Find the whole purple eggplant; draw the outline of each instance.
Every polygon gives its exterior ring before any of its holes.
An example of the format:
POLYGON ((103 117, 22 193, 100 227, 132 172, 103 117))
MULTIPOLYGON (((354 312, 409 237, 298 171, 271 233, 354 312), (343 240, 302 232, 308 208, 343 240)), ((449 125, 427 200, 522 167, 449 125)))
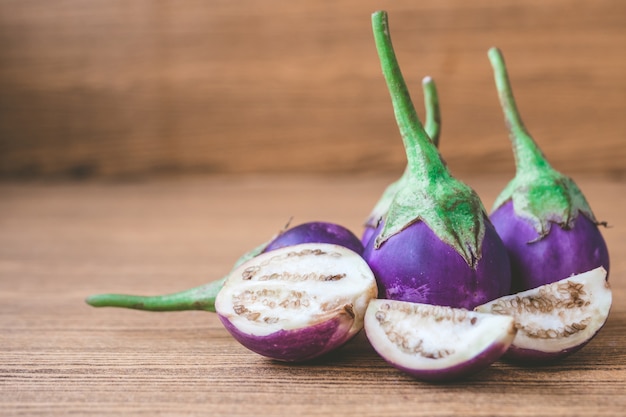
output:
POLYGON ((301 224, 288 229, 278 234, 263 250, 263 252, 274 250, 288 246, 305 243, 334 243, 348 248, 361 255, 364 249, 362 244, 358 237, 347 228, 335 223, 316 221, 301 224))
MULTIPOLYGON (((95 307, 116 307, 150 311, 167 311, 200 310, 215 312, 215 298, 224 285, 227 276, 222 278, 194 288, 171 294, 150 296, 119 294, 98 294, 90 296, 86 299, 87 303, 95 307)), ((334 223, 316 221, 304 223, 287 229, 280 232, 269 241, 262 244, 247 252, 238 259, 233 266, 233 270, 253 258, 261 254, 284 247, 307 243, 322 243, 333 244, 345 247, 361 255, 363 248, 358 237, 345 227, 334 223)))
MULTIPOLYGON (((361 239, 362 244, 366 245, 369 240, 374 236, 376 229, 379 223, 388 210, 391 203, 398 189, 404 186, 404 182, 408 181, 410 177, 407 166, 400 178, 387 186, 366 220, 365 227, 361 239)), ((441 117, 438 94, 434 80, 430 76, 426 76, 422 81, 426 114, 425 130, 431 141, 437 146, 439 145, 439 139, 441 131, 441 117)))
POLYGON ((452 176, 418 118, 395 56, 391 41, 386 12, 380 11, 372 15, 374 36, 384 76, 390 93, 396 119, 407 155, 407 178, 396 193, 373 238, 367 244, 363 254, 376 276, 379 288, 379 297, 398 300, 471 309, 478 305, 509 293, 511 283, 509 259, 505 247, 489 220, 480 198, 472 189, 452 176))
POLYGON ((600 266, 609 271, 609 256, 607 247, 599 228, 599 224, 582 192, 572 179, 555 170, 549 163, 523 124, 515 102, 502 53, 496 48, 491 48, 487 53, 494 71, 497 90, 514 152, 516 167, 516 175, 495 201, 490 218, 508 250, 512 268, 513 292, 523 291, 591 270, 600 266))

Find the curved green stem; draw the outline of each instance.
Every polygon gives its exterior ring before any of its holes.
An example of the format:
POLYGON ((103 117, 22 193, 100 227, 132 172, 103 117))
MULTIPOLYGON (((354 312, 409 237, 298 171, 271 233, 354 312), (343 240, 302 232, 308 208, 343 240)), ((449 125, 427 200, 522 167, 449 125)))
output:
POLYGON ((429 75, 422 80, 422 84, 424 96, 425 112, 425 130, 433 143, 437 148, 439 145, 439 141, 441 130, 441 116, 438 93, 434 80, 429 75))
POLYGON ((510 81, 502 53, 498 48, 493 47, 488 52, 488 56, 494 72, 495 81, 500 103, 504 113, 506 123, 513 146, 517 172, 527 172, 533 169, 550 167, 545 157, 525 127, 522 121, 514 98, 510 81))
POLYGON ((488 56, 494 71, 496 86, 512 144, 516 163, 516 175, 496 198, 492 211, 496 210, 507 202, 512 201, 515 214, 529 221, 536 231, 538 241, 549 234, 552 224, 557 224, 565 229, 571 229, 579 213, 583 213, 595 223, 595 217, 582 192, 572 179, 552 168, 541 151, 524 126, 515 103, 503 56, 500 50, 494 47, 488 51, 488 56))
POLYGON ((383 74, 388 86, 396 119, 405 147, 408 163, 408 168, 415 177, 420 180, 431 180, 438 177, 446 170, 438 152, 418 117, 399 66, 393 47, 388 26, 388 20, 386 11, 378 11, 372 14, 372 23, 376 47, 379 55, 383 74))
MULTIPOLYGON (((389 31, 387 13, 379 10, 372 15, 372 23, 375 41, 384 77, 390 94, 396 120, 406 152, 408 161, 406 172, 384 218, 382 231, 377 235, 373 248, 378 249, 392 236, 399 233, 412 224, 420 221, 426 224, 440 240, 452 246, 464 259, 470 267, 475 268, 481 257, 485 226, 485 211, 479 197, 471 188, 454 178, 449 172, 437 148, 422 125, 416 113, 394 52, 389 31)), ((426 82, 426 95, 434 92, 426 82)), ((433 136, 438 138, 438 127, 433 129, 433 136)), ((437 125, 437 110, 434 118, 437 125)))
POLYGON ((94 307, 116 307, 150 311, 170 311, 201 310, 215 312, 215 298, 225 282, 226 277, 194 288, 171 294, 152 296, 145 296, 121 294, 100 294, 89 296, 85 301, 90 305, 94 307))

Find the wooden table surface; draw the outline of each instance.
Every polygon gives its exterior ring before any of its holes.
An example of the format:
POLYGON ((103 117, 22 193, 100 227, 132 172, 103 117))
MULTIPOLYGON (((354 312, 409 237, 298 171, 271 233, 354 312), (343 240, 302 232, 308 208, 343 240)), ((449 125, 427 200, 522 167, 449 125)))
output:
MULTIPOLYGON (((311 220, 326 220, 344 224, 356 232, 383 188, 392 178, 360 177, 327 178, 219 177, 124 183, 0 183, 0 415, 72 415, 353 416, 626 416, 626 230, 624 226, 626 183, 623 179, 576 178, 599 218, 611 226, 603 231, 612 257, 611 282, 615 300, 607 325, 586 348, 558 364, 534 368, 522 367, 501 361, 466 380, 443 384, 421 383, 385 364, 361 335, 335 354, 312 363, 292 365, 270 361, 244 349, 229 336, 212 312, 151 313, 118 309, 94 309, 82 302, 85 296, 98 292, 165 293, 195 286, 224 275, 239 255, 267 239, 292 217, 293 224, 311 220)), ((507 178, 462 178, 478 191, 488 209, 507 178)))

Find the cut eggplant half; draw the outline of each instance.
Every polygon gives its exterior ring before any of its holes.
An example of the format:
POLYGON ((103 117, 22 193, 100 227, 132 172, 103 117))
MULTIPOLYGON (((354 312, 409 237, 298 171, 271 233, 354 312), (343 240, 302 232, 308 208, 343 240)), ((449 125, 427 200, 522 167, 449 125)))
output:
POLYGON ((377 285, 371 269, 359 254, 342 246, 332 244, 308 243, 281 248, 259 255, 238 267, 230 274, 216 299, 215 307, 221 321, 234 338, 250 350, 270 358, 285 361, 302 361, 314 358, 337 348, 344 344, 363 328, 364 315, 369 301, 377 296, 377 285))
POLYGON ((431 381, 451 380, 467 376, 486 368, 503 355, 509 347, 515 336, 513 317, 474 312, 463 309, 402 301, 378 299, 370 302, 365 318, 365 329, 367 337, 374 349, 388 362, 395 367, 419 379, 431 381))
POLYGON ((565 357, 585 346, 598 332, 604 325, 608 317, 612 302, 612 293, 606 278, 607 272, 602 266, 592 270, 528 290, 499 298, 480 306, 476 307, 476 311, 514 317, 517 335, 505 357, 515 360, 532 362, 557 360, 565 357))

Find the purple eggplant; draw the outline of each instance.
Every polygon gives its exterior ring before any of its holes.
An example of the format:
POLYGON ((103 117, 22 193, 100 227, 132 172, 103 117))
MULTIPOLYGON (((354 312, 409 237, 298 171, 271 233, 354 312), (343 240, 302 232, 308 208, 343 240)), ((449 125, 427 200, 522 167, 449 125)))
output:
MULTIPOLYGON (((410 174, 406 167, 403 175, 396 181, 388 185, 370 213, 365 225, 361 240, 364 247, 370 239, 374 236, 377 226, 384 215, 388 210, 391 203, 398 189, 403 187, 405 182, 409 180, 410 174)), ((438 94, 434 80, 430 76, 423 78, 422 83, 426 113, 425 129, 428 136, 433 143, 438 147, 441 128, 441 117, 438 94)))
POLYGON ((407 156, 407 178, 397 192, 376 230, 375 235, 366 245, 363 255, 376 276, 381 298, 472 309, 476 306, 509 293, 511 284, 509 259, 505 247, 489 220, 481 200, 474 190, 452 176, 418 118, 395 56, 390 36, 386 11, 379 11, 372 15, 374 36, 384 76, 390 93, 395 115, 407 156))
POLYGON ((514 98, 502 53, 496 48, 490 48, 488 55, 494 71, 496 87, 513 147, 516 167, 516 174, 495 201, 490 218, 508 250, 512 268, 513 291, 517 292, 547 284, 557 279, 584 272, 601 266, 609 272, 609 255, 607 246, 599 228, 599 224, 582 192, 572 179, 555 170, 549 163, 521 120, 514 98))
MULTIPOLYGON (((117 307, 150 311, 167 311, 200 310, 215 312, 215 299, 224 284, 227 277, 219 279, 200 286, 179 292, 165 295, 147 296, 120 294, 98 294, 90 296, 86 299, 87 303, 95 307, 117 307)), ((242 255, 234 264, 233 269, 247 261, 263 253, 289 245, 305 243, 326 243, 340 245, 354 251, 360 255, 363 249, 358 237, 345 227, 337 224, 325 222, 308 222, 282 231, 275 236, 271 240, 260 245, 242 255)))
POLYGON ((375 278, 370 268, 359 254, 343 246, 321 243, 308 243, 281 248, 261 254, 238 267, 229 276, 215 301, 216 311, 225 328, 244 346, 257 353, 276 360, 295 362, 310 360, 338 348, 347 342, 362 329, 365 312, 369 302, 377 296, 377 288, 375 278))
POLYGON ((355 234, 345 227, 334 223, 316 221, 301 224, 283 231, 277 236, 264 248, 263 252, 266 252, 288 246, 305 243, 334 243, 339 244, 348 248, 359 254, 363 253, 363 246, 360 240, 355 234))

